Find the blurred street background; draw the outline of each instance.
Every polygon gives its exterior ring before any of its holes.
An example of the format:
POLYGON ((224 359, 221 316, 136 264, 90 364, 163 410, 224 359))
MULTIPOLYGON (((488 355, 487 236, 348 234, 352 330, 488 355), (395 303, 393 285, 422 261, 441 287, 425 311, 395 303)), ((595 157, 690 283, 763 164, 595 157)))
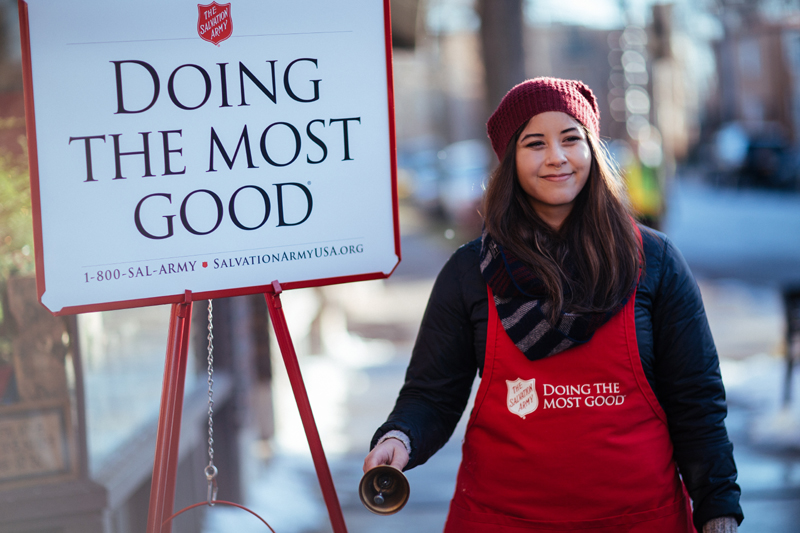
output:
MULTIPOLYGON (((625 178, 632 203, 641 221, 667 233, 686 257, 698 281, 717 346, 729 404, 728 429, 735 448, 745 518, 741 532, 800 532, 800 266, 800 0, 578 0, 567 3, 538 0, 392 0, 394 68, 402 261, 390 279, 286 292, 281 297, 349 532, 441 532, 454 486, 467 410, 454 437, 429 463, 408 472, 412 496, 402 512, 386 517, 372 515, 360 503, 356 489, 371 436, 393 407, 433 281, 452 251, 480 234, 479 200, 494 161, 485 132, 486 119, 510 86, 533 76, 580 78, 594 90, 601 109, 601 133, 625 178)), ((104 533, 141 533, 145 527, 169 315, 167 306, 81 315, 58 324, 63 353, 46 390, 66 390, 73 422, 65 444, 81 466, 71 479, 45 477, 35 484, 7 481, 0 461, 0 532, 54 532, 81 513, 99 515, 104 533)), ((279 533, 320 533, 332 531, 292 392, 261 296, 214 300, 215 362, 215 443, 221 499, 243 503, 262 516, 279 533)), ((16 338, 30 326, 17 319, 12 305, 25 290, 31 292, 32 244, 16 1, 0 0, 0 291, 0 423, 25 401, 26 384, 41 377, 19 361, 16 338)), ((196 302, 187 380, 176 508, 206 500, 206 302, 196 302)), ((263 523, 239 509, 218 506, 193 510, 176 519, 172 531, 210 533, 264 531, 263 523)))

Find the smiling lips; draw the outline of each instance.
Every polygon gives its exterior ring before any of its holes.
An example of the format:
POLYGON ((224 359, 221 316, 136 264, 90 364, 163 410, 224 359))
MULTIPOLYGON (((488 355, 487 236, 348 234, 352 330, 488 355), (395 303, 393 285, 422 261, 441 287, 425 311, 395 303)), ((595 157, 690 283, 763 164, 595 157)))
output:
POLYGON ((540 176, 540 178, 552 182, 559 182, 568 180, 574 173, 565 173, 567 174, 548 175, 544 176, 540 176))

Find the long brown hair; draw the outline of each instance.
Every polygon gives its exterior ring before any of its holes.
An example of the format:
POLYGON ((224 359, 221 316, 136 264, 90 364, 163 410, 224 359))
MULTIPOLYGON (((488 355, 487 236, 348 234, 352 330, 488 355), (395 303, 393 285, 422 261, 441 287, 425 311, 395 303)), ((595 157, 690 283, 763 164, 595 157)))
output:
POLYGON ((524 124, 511 139, 499 167, 492 174, 483 201, 484 226, 492 238, 532 268, 543 282, 552 305, 549 319, 554 323, 562 311, 571 313, 606 312, 614 308, 626 297, 637 278, 642 258, 641 247, 622 182, 605 149, 594 135, 584 127, 592 155, 591 168, 587 182, 576 198, 572 211, 559 229, 555 230, 538 216, 519 183, 516 170, 516 145, 524 124))

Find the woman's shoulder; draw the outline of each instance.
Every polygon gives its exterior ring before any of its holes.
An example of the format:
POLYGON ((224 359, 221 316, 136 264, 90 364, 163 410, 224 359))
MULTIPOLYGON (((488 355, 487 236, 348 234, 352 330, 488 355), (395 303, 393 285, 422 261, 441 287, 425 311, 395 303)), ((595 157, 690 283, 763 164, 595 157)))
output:
POLYGON ((674 267, 676 263, 683 265, 685 262, 681 253, 669 237, 664 233, 642 224, 636 223, 642 235, 643 250, 645 255, 645 262, 654 265, 671 265, 674 267))
POLYGON ((650 285, 654 289, 661 287, 666 280, 679 281, 681 284, 689 280, 693 282, 689 285, 694 285, 694 279, 690 269, 681 252, 665 233, 643 225, 638 224, 642 237, 646 273, 645 284, 650 285))
POLYGON ((467 274, 474 275, 476 271, 480 274, 480 263, 481 239, 480 237, 462 245, 456 250, 453 253, 445 265, 444 270, 447 269, 449 274, 456 274, 460 276, 467 274))
POLYGON ((461 245, 454 253, 453 255, 458 257, 463 261, 479 263, 481 248, 481 236, 473 240, 461 245))
POLYGON ((637 226, 641 234, 642 238, 643 249, 647 260, 661 258, 665 252, 667 244, 669 241, 665 233, 659 231, 637 222, 637 226))
POLYGON ((452 254, 439 273, 433 292, 433 297, 445 297, 452 298, 457 294, 465 301, 471 301, 481 295, 485 296, 485 286, 480 269, 481 238, 478 238, 461 246, 452 254))

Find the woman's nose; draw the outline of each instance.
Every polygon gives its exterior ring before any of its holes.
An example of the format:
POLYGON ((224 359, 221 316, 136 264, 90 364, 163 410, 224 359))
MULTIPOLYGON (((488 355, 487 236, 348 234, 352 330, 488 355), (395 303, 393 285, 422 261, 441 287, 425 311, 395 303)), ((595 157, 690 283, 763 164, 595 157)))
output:
POLYGON ((566 162, 566 158, 565 154, 563 150, 560 146, 556 145, 548 148, 546 156, 546 164, 558 167, 562 166, 566 162))

